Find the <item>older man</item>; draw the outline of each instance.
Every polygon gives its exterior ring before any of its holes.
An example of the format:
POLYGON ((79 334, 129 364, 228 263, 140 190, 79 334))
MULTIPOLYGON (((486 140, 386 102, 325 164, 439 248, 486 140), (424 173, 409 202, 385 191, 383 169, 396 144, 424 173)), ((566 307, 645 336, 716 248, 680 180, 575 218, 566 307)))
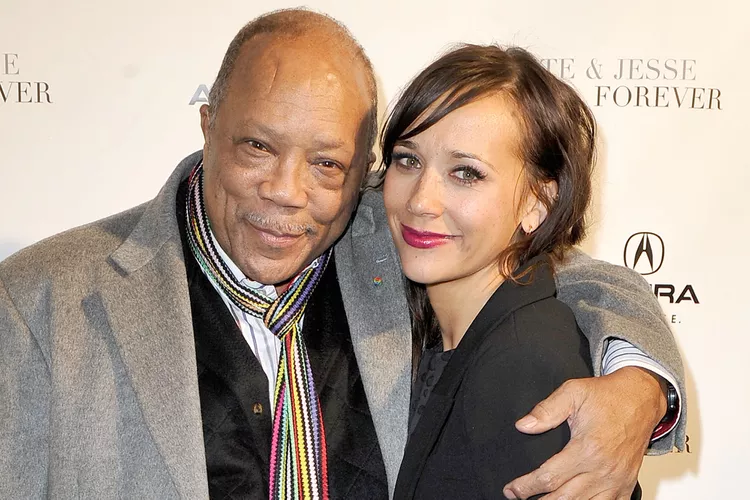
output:
MULTIPOLYGON (((406 438, 411 367, 410 322, 397 260, 387 228, 380 193, 359 191, 371 163, 376 126, 376 90, 370 62, 345 29, 325 16, 294 9, 264 15, 244 27, 231 44, 211 93, 211 104, 200 109, 205 148, 182 161, 155 199, 131 210, 51 238, 14 255, 0 265, 0 495, 4 498, 374 498, 387 498, 394 486, 406 438)), ((555 489, 550 498, 628 498, 652 431, 668 407, 658 377, 632 365, 600 378, 568 383, 533 411, 526 432, 540 432, 568 418, 574 436, 566 449, 538 470, 508 486, 506 496, 525 496, 555 489)), ((612 338, 621 337, 633 363, 669 378, 673 386, 682 387, 681 361, 655 300, 638 276, 578 254, 558 271, 560 297, 571 305, 589 338, 597 372, 612 338)), ((684 411, 679 427, 653 444, 655 451, 667 451, 684 439, 684 411)))

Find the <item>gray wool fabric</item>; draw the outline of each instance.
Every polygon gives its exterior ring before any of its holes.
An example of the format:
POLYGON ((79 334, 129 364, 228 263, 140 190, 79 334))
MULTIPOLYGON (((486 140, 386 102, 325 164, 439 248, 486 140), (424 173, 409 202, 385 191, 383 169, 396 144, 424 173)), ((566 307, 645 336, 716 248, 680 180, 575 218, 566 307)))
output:
MULTIPOLYGON (((184 260, 174 206, 177 188, 202 155, 197 152, 182 161, 154 200, 117 215, 59 234, 18 252, 0 265, 0 498, 208 498, 208 494, 193 332, 184 260)), ((397 255, 389 235, 380 192, 365 192, 354 220, 335 248, 336 265, 352 339, 392 491, 406 442, 411 365, 410 322, 397 255)), ((558 268, 559 297, 570 305, 589 340, 598 373, 604 341, 610 337, 624 338, 658 361, 678 380, 684 396, 682 365, 676 345, 654 296, 638 274, 573 252, 558 268)), ((652 446, 653 453, 664 453, 684 443, 686 401, 678 429, 652 446)))
POLYGON ((671 452, 675 448, 684 452, 688 404, 686 397, 682 359, 664 313, 645 279, 635 271, 592 258, 578 249, 567 253, 565 261, 556 265, 556 282, 559 299, 571 307, 579 325, 589 339, 595 374, 601 375, 601 363, 606 341, 610 338, 620 338, 634 345, 654 360, 658 361, 677 382, 679 391, 682 396, 680 420, 674 430, 662 438, 652 443, 648 450, 648 455, 661 455, 671 452))

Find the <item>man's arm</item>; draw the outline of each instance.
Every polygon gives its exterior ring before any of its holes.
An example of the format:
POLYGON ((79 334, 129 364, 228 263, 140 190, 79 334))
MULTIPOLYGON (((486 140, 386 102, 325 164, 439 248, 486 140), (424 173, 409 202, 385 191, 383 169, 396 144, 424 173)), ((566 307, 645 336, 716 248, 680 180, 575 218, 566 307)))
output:
MULTIPOLYGON (((570 306, 580 327, 589 339, 595 375, 608 374, 622 367, 623 363, 616 363, 617 352, 609 352, 622 347, 615 339, 620 339, 633 346, 648 358, 638 360, 636 354, 623 361, 625 365, 638 366, 663 377, 674 385, 680 395, 686 394, 682 360, 664 313, 646 281, 638 273, 624 267, 593 259, 579 250, 572 250, 567 255, 565 261, 556 265, 556 278, 558 290, 558 298, 570 306), (603 366, 603 361, 609 357, 613 361, 609 367, 603 366)), ((672 451, 674 447, 684 451, 686 418, 685 405, 682 397, 680 419, 673 431, 651 444, 649 454, 664 454, 672 451)))
MULTIPOLYGON (((662 440, 661 438, 670 435, 673 439, 677 434, 672 432, 676 427, 682 415, 682 408, 681 395, 677 389, 679 386, 676 378, 657 362, 650 358, 638 348, 623 340, 614 338, 607 341, 602 367, 602 375, 610 374, 622 368, 629 367, 640 367, 654 375, 661 384, 663 393, 668 396, 667 400, 669 403, 666 416, 662 419, 652 434, 651 441, 653 446, 647 450, 647 454, 656 455, 667 453, 672 450, 670 440, 662 440)), ((677 446, 681 451, 685 446, 678 443, 677 446)))
MULTIPOLYGON (((512 482, 503 490, 508 498, 522 498, 544 492, 552 492, 544 500, 567 498, 609 500, 628 498, 634 484, 653 430, 665 414, 666 400, 660 378, 651 371, 638 366, 627 366, 607 375, 596 378, 569 381, 517 423, 517 429, 529 433, 541 433, 567 420, 571 428, 571 440, 563 451, 553 457, 535 471, 512 482)), ((675 342, 658 302, 641 276, 627 269, 592 259, 579 250, 569 252, 565 262, 555 264, 559 298, 571 307, 581 328, 589 339, 595 372, 600 375, 605 349, 610 339, 621 339, 634 346, 665 370, 677 384, 679 393, 685 395, 683 367, 675 342)), ((673 431, 651 444, 651 453, 667 453, 675 447, 683 449, 685 440, 686 406, 683 396, 679 422, 673 431)))
POLYGON ((50 390, 50 380, 48 367, 38 343, 16 309, 2 281, 0 281, 0 476, 2 483, 0 498, 42 498, 46 496, 48 465, 48 406, 50 390))

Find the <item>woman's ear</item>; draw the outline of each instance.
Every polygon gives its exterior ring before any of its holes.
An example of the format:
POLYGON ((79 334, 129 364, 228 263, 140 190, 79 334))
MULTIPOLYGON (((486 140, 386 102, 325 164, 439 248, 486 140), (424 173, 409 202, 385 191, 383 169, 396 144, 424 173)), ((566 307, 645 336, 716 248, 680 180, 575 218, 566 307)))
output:
MULTIPOLYGON (((533 233, 544 221, 548 214, 547 207, 539 200, 535 194, 530 193, 526 201, 525 207, 521 221, 521 228, 527 234, 533 233)), ((556 200, 558 193, 558 186, 555 180, 551 180, 543 184, 542 188, 548 200, 556 200)))

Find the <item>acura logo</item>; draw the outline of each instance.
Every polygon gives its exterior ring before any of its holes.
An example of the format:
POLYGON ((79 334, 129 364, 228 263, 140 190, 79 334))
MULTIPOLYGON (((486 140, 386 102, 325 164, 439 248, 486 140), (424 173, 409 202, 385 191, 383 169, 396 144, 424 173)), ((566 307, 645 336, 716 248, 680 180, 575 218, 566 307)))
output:
POLYGON ((642 275, 648 275, 656 273, 662 266, 664 258, 664 243, 661 237, 655 233, 647 232, 639 232, 630 236, 625 244, 624 257, 624 262, 625 266, 636 271, 642 275))

